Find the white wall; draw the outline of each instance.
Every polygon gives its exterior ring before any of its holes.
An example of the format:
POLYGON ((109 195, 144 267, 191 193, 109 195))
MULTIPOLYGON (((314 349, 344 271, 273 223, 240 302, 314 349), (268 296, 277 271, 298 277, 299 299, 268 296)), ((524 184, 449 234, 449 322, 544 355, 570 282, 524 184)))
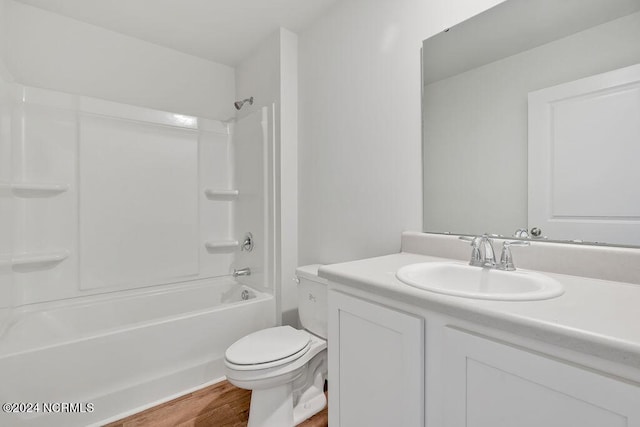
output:
POLYGON ((6 6, 7 0, 0 0, 0 79, 3 79, 5 81, 11 81, 12 79, 6 67, 7 53, 7 44, 8 32, 7 28, 8 24, 7 19, 7 8, 6 6))
POLYGON ((294 281, 295 277, 295 269, 298 265, 298 144, 298 37, 293 33, 284 29, 281 33, 280 44, 280 66, 281 74, 280 97, 281 102, 280 113, 280 147, 279 154, 280 164, 278 170, 280 175, 279 186, 280 193, 279 202, 280 213, 279 217, 280 231, 281 298, 283 323, 298 325, 297 308, 298 304, 297 289, 294 281))
POLYGON ((280 31, 276 31, 268 37, 255 49, 251 55, 245 58, 236 65, 235 72, 235 89, 238 100, 254 97, 254 105, 245 104, 241 110, 237 112, 237 117, 244 117, 264 106, 269 106, 275 102, 279 102, 280 74, 280 31))
POLYGON ((274 153, 275 177, 275 236, 274 253, 276 254, 274 279, 278 296, 279 309, 283 324, 298 324, 297 309, 297 295, 294 281, 295 269, 298 265, 298 173, 297 134, 298 86, 297 35, 281 27, 277 32, 263 42, 253 53, 238 64, 236 68, 236 91, 239 100, 254 96, 254 104, 250 107, 247 103, 238 113, 238 117, 243 117, 263 106, 275 106, 274 153))
POLYGON ((233 68, 172 50, 10 0, 7 0, 8 45, 7 66, 18 82, 31 86, 101 98, 119 102, 186 114, 219 119, 227 119, 234 116, 234 72, 233 68))
POLYGON ((500 2, 500 0, 431 0, 346 0, 336 3, 326 14, 300 35, 299 64, 300 122, 299 161, 299 260, 300 264, 337 262, 395 252, 400 249, 400 233, 404 230, 420 230, 422 225, 421 162, 421 101, 420 50, 423 39, 500 2))

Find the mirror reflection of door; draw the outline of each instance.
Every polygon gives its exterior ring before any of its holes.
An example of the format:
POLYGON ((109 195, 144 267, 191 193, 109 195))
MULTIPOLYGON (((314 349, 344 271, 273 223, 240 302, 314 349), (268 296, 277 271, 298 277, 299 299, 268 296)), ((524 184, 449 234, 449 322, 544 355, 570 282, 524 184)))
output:
POLYGON ((555 238, 566 239, 579 235, 590 241, 613 241, 628 244, 638 244, 640 240, 640 169, 637 164, 640 157, 640 65, 635 65, 529 93, 529 197, 528 210, 529 222, 539 226, 555 238))

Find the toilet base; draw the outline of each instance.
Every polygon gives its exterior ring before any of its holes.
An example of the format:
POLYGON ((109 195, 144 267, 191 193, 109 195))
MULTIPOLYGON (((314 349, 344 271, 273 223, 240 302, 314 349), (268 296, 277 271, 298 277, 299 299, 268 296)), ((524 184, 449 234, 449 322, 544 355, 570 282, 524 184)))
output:
POLYGON ((293 412, 293 425, 297 425, 307 419, 319 412, 326 406, 327 400, 324 391, 327 370, 326 359, 326 350, 311 360, 304 375, 299 379, 300 383, 296 384, 294 381, 294 387, 304 384, 295 395, 296 403, 293 412))
POLYGON ((288 383, 283 385, 267 389, 259 390, 253 390, 251 397, 248 427, 282 427, 291 425, 293 419, 292 384, 288 383))
POLYGON ((294 425, 297 425, 323 410, 327 404, 327 400, 325 394, 321 391, 320 393, 313 397, 303 403, 299 403, 293 410, 293 417, 294 425))
POLYGON ((306 395, 304 401, 301 401, 294 409, 293 404, 292 384, 291 383, 268 389, 252 391, 248 424, 247 427, 292 427, 297 425, 323 410, 326 407, 327 401, 324 391, 314 388, 317 392, 312 396, 306 395))

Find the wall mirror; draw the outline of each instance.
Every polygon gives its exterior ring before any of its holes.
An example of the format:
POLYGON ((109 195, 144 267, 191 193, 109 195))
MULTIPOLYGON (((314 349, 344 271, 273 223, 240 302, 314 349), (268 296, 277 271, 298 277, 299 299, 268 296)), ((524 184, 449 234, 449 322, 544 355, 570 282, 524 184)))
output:
POLYGON ((640 247, 640 61, 640 0, 507 0, 491 9, 430 38, 423 42, 423 228, 426 232, 466 234, 494 233, 511 237, 517 229, 539 228, 549 240, 570 240, 640 247))

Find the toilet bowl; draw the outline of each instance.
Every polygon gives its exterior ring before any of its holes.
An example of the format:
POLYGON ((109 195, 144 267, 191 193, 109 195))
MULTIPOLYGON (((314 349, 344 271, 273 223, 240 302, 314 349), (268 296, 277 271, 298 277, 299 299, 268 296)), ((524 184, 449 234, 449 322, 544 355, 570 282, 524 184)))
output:
POLYGON ((264 329, 245 336, 230 346, 225 353, 225 368, 228 381, 240 388, 252 390, 248 427, 293 427, 322 410, 326 405, 326 398, 324 388, 327 372, 326 313, 326 281, 317 277, 318 264, 297 269, 300 320, 305 329, 296 329, 290 326, 282 326, 264 329))

